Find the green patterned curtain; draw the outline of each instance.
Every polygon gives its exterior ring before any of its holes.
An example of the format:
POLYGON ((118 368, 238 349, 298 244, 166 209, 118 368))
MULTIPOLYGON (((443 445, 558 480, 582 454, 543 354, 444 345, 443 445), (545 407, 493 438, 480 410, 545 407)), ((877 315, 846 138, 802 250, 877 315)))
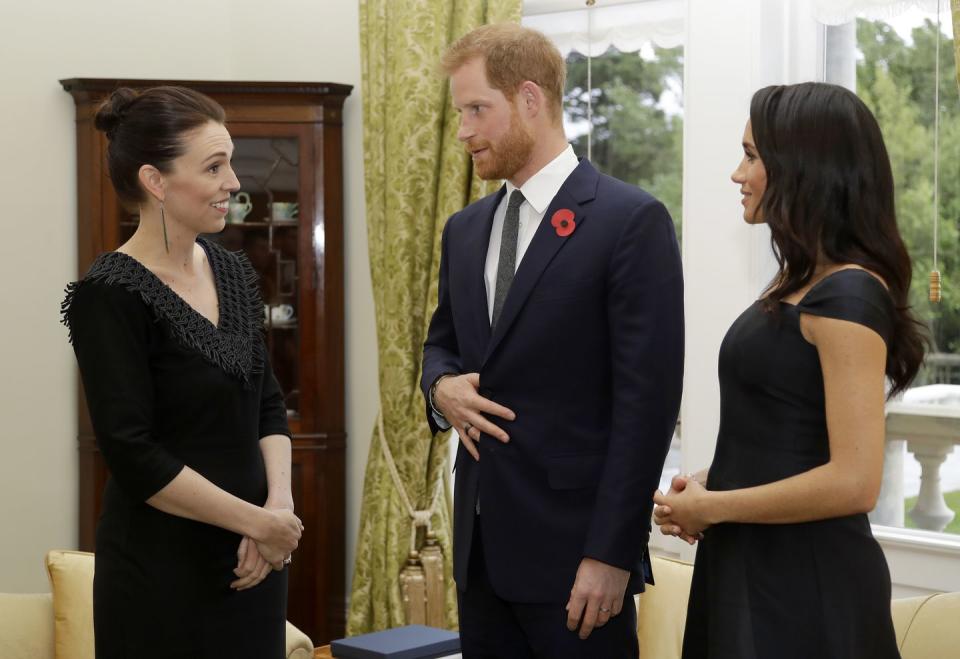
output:
MULTIPOLYGON (((459 118, 452 108, 447 82, 437 70, 441 54, 450 43, 480 24, 520 20, 522 0, 360 0, 366 214, 378 340, 380 405, 385 437, 413 507, 428 509, 437 486, 448 486, 447 434, 432 439, 424 415, 424 403, 418 386, 423 340, 436 301, 441 229, 448 216, 497 187, 473 178, 470 162, 456 136, 459 118)), ((375 428, 366 467, 360 525, 346 634, 354 635, 406 624, 398 579, 410 547, 411 521, 392 479, 375 428)), ((451 502, 445 492, 430 520, 445 555, 446 619, 448 628, 457 628, 456 598, 452 576, 451 502)))
POLYGON ((960 0, 951 0, 951 5, 953 25, 953 40, 956 69, 956 75, 959 86, 960 84, 960 0))

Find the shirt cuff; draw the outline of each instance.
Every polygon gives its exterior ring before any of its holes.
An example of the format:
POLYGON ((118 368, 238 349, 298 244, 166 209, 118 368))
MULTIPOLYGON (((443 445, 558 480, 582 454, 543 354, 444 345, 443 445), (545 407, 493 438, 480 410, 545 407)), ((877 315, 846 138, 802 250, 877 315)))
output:
POLYGON ((437 426, 442 430, 446 430, 450 428, 452 424, 445 418, 435 405, 433 397, 434 392, 439 381, 445 377, 452 376, 454 373, 443 373, 437 377, 428 390, 428 402, 433 419, 437 426))
POLYGON ((451 424, 440 414, 431 406, 431 414, 434 421, 440 430, 447 430, 451 428, 451 424))

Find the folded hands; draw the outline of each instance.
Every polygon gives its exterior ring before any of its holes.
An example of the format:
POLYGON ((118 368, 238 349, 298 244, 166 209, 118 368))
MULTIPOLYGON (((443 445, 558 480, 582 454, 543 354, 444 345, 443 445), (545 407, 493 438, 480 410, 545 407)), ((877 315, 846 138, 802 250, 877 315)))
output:
POLYGON ((654 505, 653 516, 654 523, 658 525, 662 534, 676 536, 692 545, 703 537, 703 533, 710 525, 707 519, 705 510, 710 493, 692 474, 675 476, 672 480, 669 492, 665 494, 658 489, 653 496, 654 505))
POLYGON ((268 501, 263 508, 271 514, 261 538, 244 536, 241 540, 237 553, 238 563, 233 573, 238 577, 229 585, 232 589, 245 590, 256 586, 268 576, 271 570, 281 571, 291 560, 292 553, 297 547, 304 527, 300 519, 294 514, 292 501, 277 503, 268 501))

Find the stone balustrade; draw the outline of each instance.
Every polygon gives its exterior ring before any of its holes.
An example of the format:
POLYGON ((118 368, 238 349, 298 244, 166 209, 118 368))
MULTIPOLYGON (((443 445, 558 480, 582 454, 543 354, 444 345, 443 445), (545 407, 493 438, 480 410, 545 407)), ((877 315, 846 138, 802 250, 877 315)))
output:
POLYGON ((883 484, 877 506, 870 514, 871 521, 876 524, 900 527, 904 526, 904 467, 905 453, 911 454, 921 466, 920 489, 916 505, 907 513, 918 528, 940 532, 953 520, 955 513, 947 506, 941 487, 940 469, 945 460, 960 442, 960 385, 931 385, 908 390, 901 400, 888 402, 886 409, 886 440, 883 484))

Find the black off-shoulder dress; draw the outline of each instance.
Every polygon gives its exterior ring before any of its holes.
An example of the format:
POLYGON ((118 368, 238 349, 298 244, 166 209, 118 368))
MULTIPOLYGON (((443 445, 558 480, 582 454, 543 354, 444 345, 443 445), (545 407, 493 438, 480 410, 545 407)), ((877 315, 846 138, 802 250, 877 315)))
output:
POLYGON ((257 506, 265 504, 268 483, 258 440, 271 434, 289 435, 283 396, 268 362, 261 332, 263 311, 254 271, 244 256, 199 238, 212 267, 219 300, 219 326, 214 326, 135 259, 117 251, 100 256, 83 279, 68 286, 62 312, 78 362, 97 443, 111 472, 96 535, 94 614, 97 659, 197 658, 212 657, 283 659, 288 571, 273 572, 257 587, 239 592, 230 589, 241 536, 223 529, 164 513, 144 503, 187 465, 223 489, 257 506))
MULTIPOLYGON (((719 524, 707 530, 697 552, 683 646, 683 659, 899 659, 890 610, 891 583, 887 565, 865 514, 856 515, 798 524, 719 524)), ((719 371, 721 398, 720 430, 706 488, 714 490, 745 488, 784 479, 826 463, 830 458, 826 421, 823 377, 817 350, 801 335, 799 320, 803 313, 851 321, 869 327, 889 343, 896 313, 888 292, 874 276, 855 268, 832 273, 816 284, 797 305, 779 304, 779 314, 766 313, 759 301, 745 311, 730 328, 720 348, 719 371)))

